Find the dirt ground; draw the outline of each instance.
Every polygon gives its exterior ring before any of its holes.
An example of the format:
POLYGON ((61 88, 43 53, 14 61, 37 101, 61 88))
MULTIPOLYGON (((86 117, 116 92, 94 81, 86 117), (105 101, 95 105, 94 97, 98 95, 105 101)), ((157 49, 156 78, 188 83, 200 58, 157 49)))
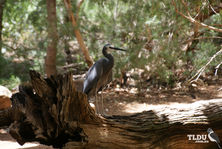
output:
POLYGON ((103 97, 105 110, 107 115, 127 115, 148 110, 151 106, 154 107, 158 105, 168 105, 174 103, 192 103, 196 101, 202 100, 206 100, 222 98, 222 80, 218 80, 216 81, 212 81, 204 84, 204 85, 189 89, 166 89, 156 90, 158 89, 146 90, 141 92, 137 92, 136 88, 130 88, 132 89, 126 88, 121 88, 119 89, 117 88, 103 91, 102 95, 103 97))
MULTIPOLYGON (((104 102, 105 115, 127 115, 152 109, 153 108, 158 108, 158 105, 166 105, 174 103, 186 103, 188 104, 196 101, 203 100, 208 100, 213 99, 222 98, 222 80, 217 81, 208 83, 203 85, 196 88, 188 89, 187 90, 181 89, 166 89, 168 90, 163 89, 159 90, 155 89, 148 89, 138 92, 137 88, 128 88, 130 87, 124 88, 116 88, 108 89, 103 91, 102 95, 104 102)), ((21 146, 8 134, 7 129, 0 129, 0 148, 5 149, 18 149, 22 148, 29 149, 52 149, 52 147, 48 146, 41 145, 35 142, 33 143, 26 143, 25 145, 21 146)), ((101 99, 101 94, 97 97, 101 99)))

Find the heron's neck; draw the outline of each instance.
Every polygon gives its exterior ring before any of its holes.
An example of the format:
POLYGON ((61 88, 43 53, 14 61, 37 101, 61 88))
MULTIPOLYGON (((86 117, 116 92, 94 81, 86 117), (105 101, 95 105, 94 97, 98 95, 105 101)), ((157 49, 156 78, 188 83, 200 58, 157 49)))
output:
POLYGON ((109 61, 112 65, 111 66, 115 65, 114 64, 114 59, 112 55, 106 52, 108 51, 105 49, 104 48, 102 52, 105 57, 109 59, 109 61))

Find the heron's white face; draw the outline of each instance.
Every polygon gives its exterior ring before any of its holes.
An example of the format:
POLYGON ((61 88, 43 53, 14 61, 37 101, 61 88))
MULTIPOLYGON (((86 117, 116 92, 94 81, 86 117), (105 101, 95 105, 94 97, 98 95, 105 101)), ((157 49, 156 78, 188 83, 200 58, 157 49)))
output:
POLYGON ((106 48, 108 49, 106 50, 109 55, 112 51, 115 51, 109 47, 113 47, 110 45, 106 48))

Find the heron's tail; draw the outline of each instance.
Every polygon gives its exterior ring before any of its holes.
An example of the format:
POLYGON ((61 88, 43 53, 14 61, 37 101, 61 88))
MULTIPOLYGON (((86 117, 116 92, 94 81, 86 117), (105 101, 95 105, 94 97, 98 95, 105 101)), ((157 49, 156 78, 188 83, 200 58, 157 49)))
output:
POLYGON ((216 142, 218 146, 219 149, 221 149, 221 144, 217 142, 216 142))

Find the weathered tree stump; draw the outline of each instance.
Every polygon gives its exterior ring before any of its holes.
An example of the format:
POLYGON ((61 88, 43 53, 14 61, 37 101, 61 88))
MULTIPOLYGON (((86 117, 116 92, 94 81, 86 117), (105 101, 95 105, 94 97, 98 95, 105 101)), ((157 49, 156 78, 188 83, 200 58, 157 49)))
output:
POLYGON ((147 111, 129 116, 115 116, 103 117, 97 116, 89 104, 86 95, 77 91, 71 73, 45 79, 34 71, 30 71, 31 80, 30 82, 19 86, 19 92, 12 95, 12 107, 6 110, 0 112, 0 126, 9 126, 9 132, 12 137, 16 139, 18 143, 22 145, 26 142, 37 141, 43 144, 50 145, 54 147, 72 148, 76 147, 91 148, 190 148, 217 148, 216 144, 211 142, 202 144, 196 143, 192 140, 188 140, 187 134, 202 134, 207 135, 207 128, 211 127, 222 140, 222 99, 203 101, 198 102, 194 104, 190 104, 190 107, 180 107, 172 108, 169 104, 168 110, 151 111, 147 111))

